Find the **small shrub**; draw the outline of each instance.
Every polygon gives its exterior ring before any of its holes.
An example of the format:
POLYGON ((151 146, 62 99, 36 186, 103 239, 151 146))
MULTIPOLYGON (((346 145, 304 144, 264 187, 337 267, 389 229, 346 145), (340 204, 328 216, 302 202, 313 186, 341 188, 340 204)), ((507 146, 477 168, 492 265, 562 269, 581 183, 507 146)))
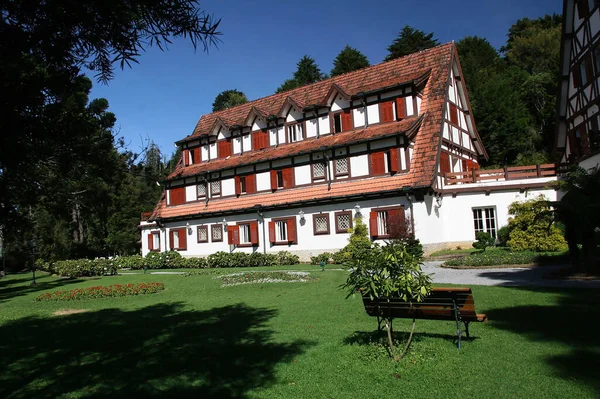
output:
POLYGON ((198 257, 193 257, 189 258, 182 258, 183 262, 182 268, 194 269, 197 268, 207 268, 208 266, 206 258, 198 257))
POLYGON ((140 255, 134 255, 132 256, 121 256, 114 258, 116 264, 118 269, 122 269, 126 268, 133 269, 138 269, 142 268, 143 263, 145 259, 140 255))
POLYGON ((500 245, 502 246, 506 246, 509 239, 511 228, 507 225, 502 227, 497 231, 498 240, 500 245))
POLYGON ((287 251, 281 251, 277 253, 277 264, 280 265, 293 265, 298 264, 300 263, 299 256, 291 253, 287 251))
POLYGON ((509 219, 510 234, 506 244, 513 250, 518 251, 526 250, 541 251, 557 251, 566 248, 567 244, 559 228, 553 224, 553 219, 550 207, 547 199, 541 195, 539 197, 523 202, 513 202, 509 207, 509 214, 515 216, 509 219))
POLYGON ((70 290, 47 292, 39 295, 35 301, 67 301, 83 299, 93 299, 109 297, 118 297, 139 295, 155 293, 164 289, 164 283, 158 282, 126 284, 118 284, 106 286, 96 286, 88 288, 79 288, 70 290))
POLYGON ((406 248, 406 252, 412 256, 418 261, 420 262, 423 258, 424 253, 422 244, 421 244, 419 239, 417 239, 412 235, 408 236, 410 237, 397 240, 398 243, 402 244, 406 248))
POLYGON ((136 269, 140 269, 144 267, 148 268, 149 269, 159 269, 163 267, 163 262, 161 253, 157 252, 149 252, 144 259, 143 263, 138 268, 136 265, 136 269))
POLYGON ((346 251, 343 249, 341 250, 336 252, 332 254, 332 259, 334 264, 338 264, 339 265, 344 264, 352 259, 352 252, 350 251, 346 251))
POLYGON ((166 269, 173 268, 178 268, 182 257, 180 253, 176 251, 167 251, 161 253, 162 260, 163 264, 163 268, 168 268, 166 269))
POLYGON ((39 270, 47 272, 52 274, 56 273, 55 269, 54 268, 54 263, 49 261, 44 260, 40 258, 35 261, 35 266, 37 270, 39 270))
POLYGON ((490 233, 485 232, 481 231, 476 233, 476 241, 472 245, 474 248, 485 252, 488 246, 493 246, 495 242, 494 236, 493 238, 490 233))
POLYGON ((113 275, 117 274, 117 265, 113 260, 107 259, 97 259, 93 260, 85 259, 79 259, 77 260, 68 260, 55 262, 54 269, 59 276, 71 277, 72 278, 98 276, 109 275, 113 275))
POLYGON ((313 255, 311 258, 311 264, 314 265, 319 265, 322 261, 326 264, 328 264, 329 263, 331 258, 332 258, 332 254, 329 252, 325 252, 314 257, 313 255))

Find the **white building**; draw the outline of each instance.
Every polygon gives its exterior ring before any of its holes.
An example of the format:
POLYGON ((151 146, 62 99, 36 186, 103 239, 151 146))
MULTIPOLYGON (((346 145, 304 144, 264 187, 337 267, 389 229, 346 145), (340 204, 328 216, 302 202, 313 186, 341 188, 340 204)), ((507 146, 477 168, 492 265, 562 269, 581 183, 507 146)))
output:
POLYGON ((166 189, 155 210, 141 222, 142 253, 175 249, 185 256, 204 256, 218 251, 271 252, 286 250, 299 254, 303 260, 321 252, 338 250, 346 245, 354 218, 360 215, 368 226, 373 241, 388 238, 391 225, 407 225, 422 242, 427 252, 446 247, 471 246, 477 231, 487 231, 495 236, 498 228, 507 223, 507 206, 514 201, 541 193, 556 200, 556 192, 548 187, 549 182, 556 179, 554 165, 523 167, 487 171, 479 170, 478 157, 488 157, 475 127, 455 45, 448 43, 434 48, 201 117, 192 134, 176 143, 183 148, 182 161, 166 181, 166 189))
POLYGON ((561 83, 558 101, 558 111, 559 117, 556 147, 562 155, 562 162, 578 163, 587 170, 600 165, 600 140, 599 117, 600 93, 600 9, 596 0, 565 0, 563 10, 563 26, 561 52, 561 83))

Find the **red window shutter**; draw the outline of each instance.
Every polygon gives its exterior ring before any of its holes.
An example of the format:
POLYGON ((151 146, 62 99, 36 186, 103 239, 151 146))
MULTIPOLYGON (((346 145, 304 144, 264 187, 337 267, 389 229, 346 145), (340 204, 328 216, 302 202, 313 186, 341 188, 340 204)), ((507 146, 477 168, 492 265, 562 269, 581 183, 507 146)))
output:
POLYGON ((458 111, 456 105, 450 103, 450 120, 452 124, 457 126, 458 124, 458 111))
POLYGON ((396 98, 396 116, 398 120, 404 119, 406 117, 405 98, 403 97, 398 97, 400 98, 396 98))
POLYGON ((182 154, 183 160, 184 167, 189 165, 189 150, 185 149, 182 154))
POLYGON ((200 163, 201 161, 201 156, 200 147, 197 147, 193 149, 193 162, 196 163, 200 163))
POLYGON ((148 236, 148 248, 150 251, 154 250, 153 244, 154 244, 153 234, 151 232, 148 236))
POLYGON ((286 221, 287 225, 287 234, 288 242, 293 243, 297 243, 296 225, 296 221, 295 218, 291 218, 286 221))
POLYGON ((271 188, 272 190, 276 190, 278 185, 277 182, 277 171, 275 170, 271 170, 270 173, 271 188))
POLYGON ((397 238, 403 238, 407 233, 406 226, 406 222, 404 214, 404 208, 397 209, 393 209, 388 211, 388 224, 390 224, 391 230, 389 227, 388 232, 392 231, 391 233, 397 236, 397 238))
POLYGON ((449 154, 446 152, 441 152, 440 157, 440 172, 443 173, 450 173, 450 163, 449 154))
POLYGON ((399 152, 398 148, 391 148, 389 152, 390 162, 390 173, 394 173, 398 172, 399 168, 399 152))
POLYGON ((246 191, 248 194, 255 193, 256 191, 256 175, 252 174, 253 175, 247 175, 246 178, 246 191))
POLYGON ((263 134, 263 148, 265 148, 269 147, 269 135, 268 131, 264 131, 263 134))
POLYGON ((268 223, 269 237, 269 242, 274 243, 276 242, 275 223, 275 222, 272 221, 268 223))
POLYGON ((178 230, 179 243, 179 247, 178 249, 182 250, 186 250, 187 248, 187 229, 185 228, 183 228, 178 230))
POLYGON ((249 223, 250 225, 250 240, 253 246, 254 245, 258 245, 259 241, 258 236, 259 238, 258 231, 258 223, 257 221, 253 221, 249 223))
POLYGON ((378 235, 378 223, 377 216, 378 216, 377 212, 371 211, 369 217, 369 221, 370 233, 371 237, 377 237, 378 235))
POLYGON ((239 226, 235 225, 227 225, 228 243, 230 245, 239 245, 239 226))
POLYGON ((393 102, 391 101, 386 101, 388 102, 384 102, 380 103, 381 122, 389 122, 393 121, 393 102))
POLYGON ((174 231, 172 230, 170 230, 169 235, 169 249, 173 250, 174 242, 174 231))
POLYGON ((283 180, 283 187, 286 188, 293 188, 294 186, 294 172, 293 168, 287 168, 282 170, 283 180))
POLYGON ((341 115, 342 127, 342 131, 346 131, 351 130, 353 129, 352 112, 352 110, 345 110, 341 115))
POLYGON ((240 176, 235 176, 234 178, 235 190, 235 194, 237 195, 241 195, 241 185, 240 176))
POLYGON ((174 188, 169 190, 170 194, 170 205, 176 205, 183 204, 185 201, 185 189, 184 187, 180 187, 178 188, 174 188))
POLYGON ((380 175, 385 173, 385 168, 384 161, 385 161, 383 152, 375 152, 370 154, 371 156, 371 174, 374 175, 380 175))

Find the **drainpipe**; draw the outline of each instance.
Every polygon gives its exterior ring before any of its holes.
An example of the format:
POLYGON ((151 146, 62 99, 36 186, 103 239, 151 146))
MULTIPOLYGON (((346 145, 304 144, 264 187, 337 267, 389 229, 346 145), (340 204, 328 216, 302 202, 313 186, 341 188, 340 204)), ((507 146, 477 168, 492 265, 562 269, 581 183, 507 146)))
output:
POLYGON ((368 124, 368 114, 367 103, 366 96, 362 98, 363 105, 364 109, 365 119, 365 129, 367 128, 368 124))
POLYGON ((207 171, 202 180, 204 185, 205 185, 205 206, 208 206, 209 198, 209 190, 208 179, 207 177, 210 172, 211 171, 207 171))

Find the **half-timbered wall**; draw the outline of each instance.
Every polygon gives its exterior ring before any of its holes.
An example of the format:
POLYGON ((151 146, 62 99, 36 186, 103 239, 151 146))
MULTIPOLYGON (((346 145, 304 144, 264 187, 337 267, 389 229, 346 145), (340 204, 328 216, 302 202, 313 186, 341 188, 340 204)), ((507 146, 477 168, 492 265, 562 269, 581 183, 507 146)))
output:
POLYGON ((563 76, 559 101, 559 120, 557 132, 557 148, 564 151, 563 162, 580 162, 584 159, 587 165, 591 167, 596 166, 600 161, 600 123, 599 116, 600 94, 600 9, 597 2, 593 0, 584 0, 580 1, 568 0, 565 3, 561 71, 563 76))

